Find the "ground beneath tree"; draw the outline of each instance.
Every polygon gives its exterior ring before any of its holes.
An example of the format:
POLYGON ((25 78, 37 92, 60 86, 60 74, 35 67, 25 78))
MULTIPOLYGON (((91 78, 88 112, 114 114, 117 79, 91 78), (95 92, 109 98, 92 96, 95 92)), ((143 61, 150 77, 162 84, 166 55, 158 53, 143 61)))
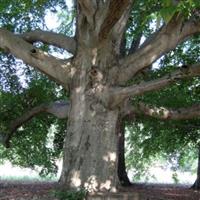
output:
MULTIPOLYGON (((39 200, 37 199, 44 200, 58 200, 52 195, 54 190, 58 188, 58 184, 54 182, 18 182, 0 182, 0 200, 39 200)), ((181 185, 177 186, 173 185, 153 184, 134 184, 133 186, 126 188, 121 188, 121 193, 129 194, 132 193, 138 193, 142 200, 196 200, 200 200, 200 192, 191 190, 189 186, 181 185)))

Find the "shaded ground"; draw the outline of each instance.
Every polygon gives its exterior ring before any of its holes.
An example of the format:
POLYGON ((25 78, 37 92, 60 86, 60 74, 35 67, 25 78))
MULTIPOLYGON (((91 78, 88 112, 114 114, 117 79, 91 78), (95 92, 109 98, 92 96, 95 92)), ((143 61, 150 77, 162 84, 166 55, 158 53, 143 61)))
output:
MULTIPOLYGON (((143 200, 196 200, 200 200, 200 192, 194 191, 190 189, 189 190, 189 186, 181 186, 157 184, 136 184, 128 188, 121 188, 121 191, 126 194, 129 193, 133 193, 137 192, 141 198, 143 200)), ((57 199, 52 197, 53 190, 58 187, 58 184, 54 182, 55 183, 49 182, 35 183, 4 182, 0 182, 0 200, 30 200, 34 199, 37 200, 39 195, 41 200, 52 200, 57 199)))
POLYGON ((42 183, 34 182, 0 182, 0 200, 30 200, 35 199, 35 200, 39 199, 43 200, 44 199, 54 199, 52 194, 54 190, 57 186, 57 183, 49 182, 40 182, 42 183))
POLYGON ((138 192, 142 198, 142 200, 166 200, 200 200, 200 191, 195 191, 191 189, 190 190, 190 186, 183 185, 163 184, 136 184, 128 188, 123 188, 123 191, 130 192, 128 193, 134 192, 138 192))

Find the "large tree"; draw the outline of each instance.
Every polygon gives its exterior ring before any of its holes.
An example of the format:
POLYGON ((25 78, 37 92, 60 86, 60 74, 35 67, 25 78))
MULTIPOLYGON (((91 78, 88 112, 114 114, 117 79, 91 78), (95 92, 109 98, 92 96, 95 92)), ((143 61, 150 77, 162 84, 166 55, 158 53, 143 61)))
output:
MULTIPOLYGON (((49 32, 44 30, 33 30, 21 33, 18 25, 13 29, 8 26, 0 29, 0 46, 4 53, 12 55, 43 73, 63 87, 69 97, 69 102, 66 107, 68 112, 67 130, 65 136, 63 166, 60 182, 66 188, 74 188, 83 187, 90 191, 114 191, 119 183, 119 179, 117 174, 118 158, 120 128, 125 117, 140 110, 149 115, 158 115, 165 119, 199 117, 199 104, 177 110, 158 109, 154 111, 142 102, 134 101, 134 98, 149 92, 156 91, 187 78, 199 76, 200 72, 200 64, 196 62, 182 64, 183 67, 177 66, 164 75, 158 73, 156 77, 146 79, 141 77, 141 73, 154 73, 151 67, 154 62, 181 43, 193 36, 200 33, 200 26, 199 13, 197 7, 199 2, 193 1, 178 2, 170 1, 105 0, 95 0, 91 1, 85 0, 76 0, 74 4, 75 23, 71 26, 76 29, 74 38, 60 33, 49 32), (55 46, 70 52, 73 56, 68 59, 59 59, 49 54, 39 47, 37 42, 55 46), (150 26, 156 21, 160 21, 155 30, 145 33, 141 31, 141 23, 150 26), (149 16, 158 13, 154 20, 149 20, 149 16), (135 38, 130 43, 130 31, 135 38), (142 43, 142 35, 149 37, 142 43), (134 28, 136 24, 140 26, 138 30, 134 28)), ((38 107, 10 124, 10 133, 6 136, 7 142, 12 132, 18 128, 20 123, 27 121, 32 116, 42 110, 56 114, 55 108, 43 105, 38 107)), ((56 1, 49 1, 34 2, 24 1, 20 5, 39 16, 34 7, 37 3, 56 6, 56 1)), ((4 1, 8 17, 14 6, 15 0, 9 4, 4 1)), ((22 31, 33 29, 28 26, 22 31)), ((32 21, 34 16, 27 15, 32 21)), ((67 8, 63 5, 62 9, 67 8)))

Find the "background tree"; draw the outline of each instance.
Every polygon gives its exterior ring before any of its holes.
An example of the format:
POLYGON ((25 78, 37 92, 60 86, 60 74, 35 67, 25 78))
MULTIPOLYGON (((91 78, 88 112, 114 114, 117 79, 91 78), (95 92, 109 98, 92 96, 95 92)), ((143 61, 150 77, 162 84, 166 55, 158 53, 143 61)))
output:
MULTIPOLYGON (((25 63, 37 69, 62 86, 69 97, 67 130, 65 135, 63 168, 60 181, 64 188, 73 188, 84 187, 90 191, 106 190, 111 191, 115 190, 119 182, 117 174, 118 156, 118 132, 123 118, 132 112, 136 113, 141 110, 148 110, 141 98, 139 103, 137 97, 155 91, 160 90, 172 84, 178 83, 183 84, 182 80, 199 76, 200 70, 198 60, 194 60, 190 63, 181 63, 182 68, 176 63, 163 73, 162 67, 155 70, 151 68, 153 63, 187 39, 199 33, 199 25, 198 1, 186 1, 174 4, 170 1, 155 1, 151 0, 145 1, 114 0, 102 1, 79 1, 74 1, 74 19, 72 23, 72 33, 76 32, 74 37, 66 36, 66 32, 55 33, 46 31, 44 24, 44 14, 46 9, 52 9, 56 12, 57 4, 62 11, 67 8, 63 1, 37 1, 29 3, 21 0, 18 4, 24 9, 15 10, 15 2, 3 3, 1 7, 3 14, 8 13, 0 30, 0 45, 3 54, 11 54, 20 59, 25 63), (60 59, 50 55, 49 47, 43 48, 50 44, 70 52, 73 56, 68 59, 64 58, 60 59), (151 23, 158 22, 156 28, 151 28, 151 23), (38 25, 42 30, 34 30, 38 25), (141 74, 150 74, 147 78, 141 74), (147 38, 143 43, 142 36, 147 38), (39 42, 46 45, 41 46, 39 42)), ((187 105, 187 108, 165 112, 153 112, 158 116, 170 118, 183 118, 187 112, 187 118, 199 117, 198 106, 187 105)), ((7 129, 5 138, 8 139, 11 131, 7 129)), ((49 107, 43 108, 49 112, 49 107)), ((191 81, 191 86, 196 87, 191 81)))
MULTIPOLYGON (((130 122, 128 126, 129 134, 127 140, 129 145, 127 158, 128 166, 131 167, 135 166, 137 173, 135 176, 136 179, 145 175, 148 171, 149 165, 157 159, 163 159, 166 161, 174 160, 178 161, 172 167, 175 169, 189 169, 188 162, 192 168, 194 160, 198 158, 199 130, 198 119, 186 120, 190 118, 189 113, 188 113, 181 109, 179 111, 179 115, 183 111, 183 114, 181 118, 177 118, 176 113, 172 113, 174 108, 185 107, 199 101, 199 91, 198 93, 199 78, 194 78, 192 86, 190 81, 185 81, 180 84, 176 84, 161 91, 147 94, 141 97, 139 97, 138 102, 142 101, 144 104, 138 105, 137 114, 133 127, 132 127, 130 122), (152 104, 158 106, 156 107, 151 106, 152 104)), ((197 44, 200 37, 196 37, 178 46, 175 50, 174 50, 164 56, 159 62, 160 74, 168 72, 173 69, 173 63, 177 63, 177 65, 185 62, 190 63, 199 59, 199 48, 197 44)), ((194 109, 198 116, 199 109, 198 106, 194 109)), ((147 79, 150 74, 150 72, 145 75, 147 79)), ((156 72, 151 75, 155 76, 156 72)))

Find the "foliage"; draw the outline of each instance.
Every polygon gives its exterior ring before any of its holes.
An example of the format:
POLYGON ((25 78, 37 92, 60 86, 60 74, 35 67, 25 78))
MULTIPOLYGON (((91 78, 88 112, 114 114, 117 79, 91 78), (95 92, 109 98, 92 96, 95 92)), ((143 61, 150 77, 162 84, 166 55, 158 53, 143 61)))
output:
MULTIPOLYGON (((19 117, 27 111, 34 107, 43 103, 49 103, 63 98, 64 92, 62 88, 50 80, 45 76, 26 65, 21 61, 9 54, 3 54, 6 52, 0 52, 0 66, 1 64, 0 73, 0 129, 5 135, 9 130, 9 126, 11 121, 19 117)), ((49 115, 41 114, 38 117, 25 124, 19 129, 17 131, 11 142, 11 148, 7 149, 2 146, 0 148, 1 162, 8 159, 15 165, 26 167, 36 168, 40 167, 41 171, 40 172, 41 175, 54 174, 57 172, 56 160, 61 156, 63 142, 66 126, 66 120, 59 120, 49 115), (51 145, 48 144, 50 141, 51 145)), ((45 22, 45 16, 47 12, 50 12, 59 15, 61 9, 66 7, 65 1, 61 0, 57 1, 51 0, 41 0, 31 1, 27 0, 19 1, 6 1, 2 0, 0 7, 0 26, 17 33, 21 33, 32 30, 38 29, 47 29, 45 22)), ((45 51, 51 53, 56 51, 51 46, 47 46, 43 44, 37 43, 35 45, 45 51)), ((60 53, 64 54, 65 52, 59 50, 60 53)))
POLYGON ((0 24, 1 26, 13 31, 18 32, 20 32, 29 31, 33 29, 45 27, 44 19, 46 11, 49 10, 54 11, 52 12, 57 12, 58 7, 64 7, 66 3, 62 0, 38 0, 34 1, 26 0, 10 0, 12 1, 3 0, 1 1, 0 10, 0 20, 1 18, 0 24))
MULTIPOLYGON (((136 119, 134 123, 128 123, 126 130, 126 138, 127 144, 126 161, 128 168, 134 169, 134 180, 136 181, 149 176, 149 171, 150 166, 155 165, 158 160, 171 166, 174 171, 178 169, 183 170, 187 170, 195 172, 196 168, 196 159, 198 158, 197 147, 199 143, 200 135, 200 127, 197 119, 180 121, 162 121, 157 119, 149 118, 142 115, 136 119)), ((151 92, 139 97, 133 98, 132 101, 134 105, 141 101, 149 105, 161 107, 174 108, 188 107, 200 101, 199 85, 200 81, 199 77, 188 80, 180 81, 175 84, 163 89, 159 91, 151 92)), ((135 79, 130 82, 131 85, 133 81, 136 84, 144 81, 149 81, 167 75, 169 76, 174 70, 182 66, 199 62, 199 56, 200 50, 198 45, 200 37, 196 36, 178 46, 172 51, 171 51, 164 56, 162 56, 160 60, 143 73, 138 75, 135 79)), ((143 27, 143 32, 146 30, 143 27)))
POLYGON ((148 179, 149 174, 149 170, 153 165, 157 165, 158 162, 165 166, 171 167, 172 171, 177 171, 178 169, 182 171, 190 171, 194 173, 196 169, 196 162, 195 162, 198 157, 197 148, 198 142, 199 144, 200 133, 198 124, 198 120, 194 121, 187 121, 183 122, 177 121, 166 121, 164 122, 156 119, 146 118, 140 118, 133 124, 129 124, 127 127, 126 138, 127 136, 127 144, 126 161, 128 168, 134 170, 134 180, 139 180, 145 177, 148 179))
MULTIPOLYGON (((193 165, 198 157, 197 149, 200 139, 200 128, 198 119, 177 121, 168 120, 164 121, 147 117, 141 115, 133 124, 129 124, 127 134, 128 152, 126 156, 127 162, 129 168, 133 167, 136 171, 135 176, 136 180, 143 176, 148 176, 148 170, 150 166, 154 165, 157 160, 163 160, 173 168, 171 169, 176 171, 178 169, 192 171, 196 171, 196 166, 193 165)), ((149 93, 143 96, 133 100, 133 102, 141 101, 151 105, 163 106, 169 108, 177 108, 189 106, 200 100, 198 89, 199 89, 199 78, 195 78, 191 80, 181 81, 181 82, 159 91, 149 93)), ((153 70, 151 76, 161 76, 167 72, 169 73, 173 68, 174 65, 170 66, 159 70, 159 74, 153 70)), ((170 62, 174 62, 171 58, 170 62)))
MULTIPOLYGON (((64 135, 65 124, 66 122, 62 120, 58 120, 51 116, 46 116, 46 114, 40 114, 38 117, 25 124, 16 132, 11 144, 14 148, 6 149, 2 147, 0 152, 2 160, 7 159, 11 160, 13 164, 28 167, 34 168, 36 166, 42 166, 41 175, 45 175, 49 173, 57 173, 57 167, 55 163, 57 158, 59 157, 62 150, 62 143, 64 135), (48 147, 47 142, 48 136, 52 131, 52 127, 54 127, 53 133, 55 136, 51 139, 54 144, 50 147, 48 147)), ((38 79, 32 80, 28 87, 18 94, 14 94, 8 91, 1 91, 0 101, 1 105, 0 112, 2 113, 0 116, 0 122, 1 131, 6 133, 9 126, 11 120, 13 120, 22 115, 25 111, 30 109, 37 105, 40 105, 41 103, 50 102, 62 98, 62 92, 56 92, 57 85, 44 77, 38 77, 38 79)))

